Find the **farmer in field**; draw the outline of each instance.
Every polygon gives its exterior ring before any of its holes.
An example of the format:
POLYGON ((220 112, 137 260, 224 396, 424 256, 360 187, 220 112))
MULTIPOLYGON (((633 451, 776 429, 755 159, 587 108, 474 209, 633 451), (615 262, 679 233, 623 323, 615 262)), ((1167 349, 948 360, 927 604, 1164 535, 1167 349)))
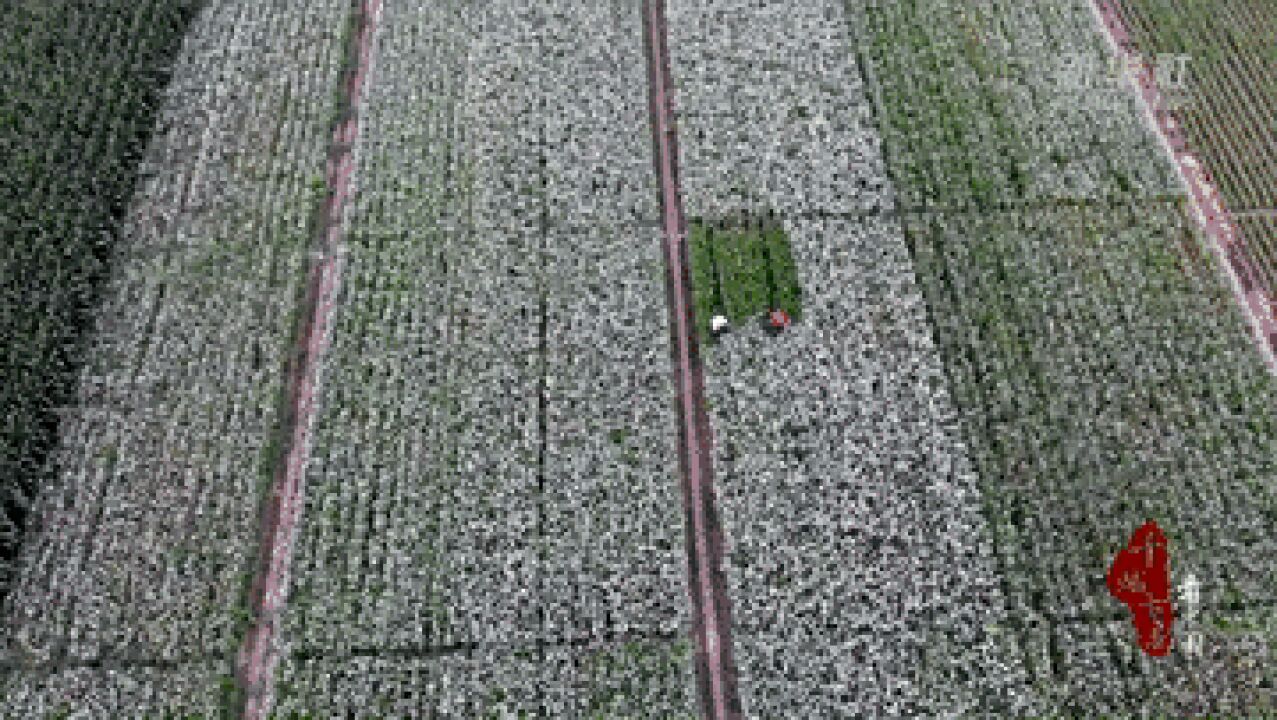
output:
POLYGON ((783 309, 775 308, 771 308, 763 317, 763 329, 774 336, 778 335, 791 325, 791 318, 783 309))

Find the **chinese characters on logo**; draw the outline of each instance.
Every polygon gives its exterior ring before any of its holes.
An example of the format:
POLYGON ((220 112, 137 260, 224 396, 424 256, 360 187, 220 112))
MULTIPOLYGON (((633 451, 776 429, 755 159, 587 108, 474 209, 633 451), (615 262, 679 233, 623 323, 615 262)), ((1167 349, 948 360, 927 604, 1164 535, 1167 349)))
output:
MULTIPOLYGON (((1048 82, 1063 92, 1085 92, 1095 90, 1111 90, 1120 88, 1125 81, 1139 83, 1143 77, 1149 77, 1155 84, 1169 109, 1177 109, 1190 99, 1189 54, 1160 53, 1152 64, 1135 53, 1109 57, 1106 65, 1101 65, 1096 57, 1083 53, 1063 53, 1049 60, 1046 67, 1039 66, 1039 70, 1047 76, 1048 82)), ((1012 66, 1022 70, 1029 62, 1042 62, 1023 58, 1005 65, 997 72, 996 85, 1003 90, 1010 90, 1019 72, 1012 72, 1012 66)))

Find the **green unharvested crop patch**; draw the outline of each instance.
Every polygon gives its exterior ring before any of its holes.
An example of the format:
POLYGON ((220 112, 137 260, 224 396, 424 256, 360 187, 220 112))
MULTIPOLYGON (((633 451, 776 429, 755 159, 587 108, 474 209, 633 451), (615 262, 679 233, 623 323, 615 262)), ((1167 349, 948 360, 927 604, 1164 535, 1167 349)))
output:
POLYGON ((735 326, 775 309, 784 310, 794 322, 800 321, 802 295, 788 237, 783 228, 776 221, 746 217, 709 223, 697 217, 688 225, 692 280, 697 326, 702 338, 709 338, 710 319, 715 315, 723 315, 735 326))

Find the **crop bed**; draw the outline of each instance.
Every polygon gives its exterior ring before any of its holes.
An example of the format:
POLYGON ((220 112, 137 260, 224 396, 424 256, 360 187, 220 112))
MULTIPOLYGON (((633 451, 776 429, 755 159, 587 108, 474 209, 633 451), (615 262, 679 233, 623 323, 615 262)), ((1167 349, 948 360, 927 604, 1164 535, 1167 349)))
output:
POLYGON ((870 124, 873 109, 853 57, 848 22, 839 3, 670 2, 669 27, 684 199, 689 217, 766 216, 771 209, 788 237, 803 298, 803 321, 775 337, 748 326, 705 349, 706 394, 714 430, 715 484, 727 548, 724 568, 733 617, 732 635, 743 711, 747 717, 835 717, 1015 711, 1017 686, 1024 683, 991 625, 1006 623, 970 462, 963 447, 898 219, 894 216, 897 198, 884 169, 880 138, 870 124))
POLYGON ((319 205, 326 148, 348 3, 341 0, 300 4, 279 1, 266 3, 210 2, 193 22, 162 105, 159 126, 138 175, 146 179, 133 198, 109 262, 114 269, 105 287, 73 402, 63 414, 53 471, 42 479, 44 490, 32 512, 34 522, 4 614, 6 658, 10 661, 0 716, 41 717, 69 699, 81 698, 102 716, 165 712, 217 716, 234 697, 233 662, 248 621, 245 592, 255 565, 261 497, 273 470, 282 378, 310 239, 309 218, 319 205))
POLYGON ((323 389, 282 637, 286 645, 278 673, 278 714, 345 715, 348 711, 476 717, 515 710, 551 716, 612 716, 639 708, 661 717, 690 717, 695 707, 688 632, 683 523, 679 499, 659 235, 653 185, 641 25, 637 6, 587 8, 563 3, 386 3, 376 38, 374 79, 365 98, 355 173, 358 190, 349 220, 348 256, 323 389))

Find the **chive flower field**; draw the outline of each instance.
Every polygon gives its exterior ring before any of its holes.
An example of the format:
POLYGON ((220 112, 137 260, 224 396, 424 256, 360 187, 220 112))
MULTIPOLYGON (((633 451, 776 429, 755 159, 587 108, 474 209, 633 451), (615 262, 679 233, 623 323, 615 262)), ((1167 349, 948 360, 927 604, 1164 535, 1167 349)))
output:
POLYGON ((1277 715, 1277 157, 1273 126, 1276 9, 1261 0, 1172 3, 1161 0, 611 0, 177 0, 19 1, 0 7, 0 158, 0 683, 0 718, 400 718, 1265 717, 1277 715))

